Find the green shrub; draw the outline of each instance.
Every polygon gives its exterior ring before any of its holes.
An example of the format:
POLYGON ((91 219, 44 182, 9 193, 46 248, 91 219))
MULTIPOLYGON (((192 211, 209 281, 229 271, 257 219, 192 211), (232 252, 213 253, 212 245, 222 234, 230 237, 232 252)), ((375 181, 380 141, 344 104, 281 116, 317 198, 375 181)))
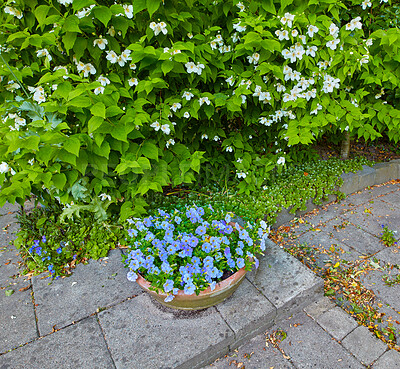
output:
MULTIPOLYGON (((388 129, 390 138, 398 139, 399 111, 389 104, 385 107, 370 94, 382 83, 398 84, 396 78, 385 83, 385 77, 394 75, 394 68, 378 77, 375 72, 387 64, 379 52, 369 53, 370 42, 359 19, 343 20, 341 1, 281 1, 139 0, 122 2, 86 0, 18 0, 5 2, 2 7, 0 28, 2 92, 0 99, 3 122, 0 128, 0 207, 6 200, 22 202, 33 193, 46 205, 56 198, 64 208, 64 217, 83 211, 92 211, 97 219, 104 220, 111 214, 120 214, 120 221, 144 213, 148 194, 195 181, 195 175, 208 165, 214 171, 225 171, 225 182, 248 194, 264 186, 274 169, 281 170, 290 159, 291 146, 310 143, 327 133, 340 135, 345 131, 372 140, 388 129)), ((395 50, 398 35, 377 33, 381 40, 388 38, 388 47, 395 50)), ((374 41, 372 49, 381 47, 374 41)))

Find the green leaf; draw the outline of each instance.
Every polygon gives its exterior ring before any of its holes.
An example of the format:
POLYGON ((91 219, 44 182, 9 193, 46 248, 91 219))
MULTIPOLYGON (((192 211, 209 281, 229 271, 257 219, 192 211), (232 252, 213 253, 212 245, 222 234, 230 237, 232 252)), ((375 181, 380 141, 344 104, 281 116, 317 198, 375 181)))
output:
POLYGON ((115 116, 119 114, 123 114, 124 112, 123 110, 116 105, 115 105, 108 107, 106 110, 106 117, 111 117, 115 116))
POLYGON ((63 26, 63 31, 68 32, 72 32, 81 33, 81 31, 79 27, 79 21, 78 17, 74 15, 71 15, 67 17, 63 26))
POLYGON ((158 161, 158 147, 154 144, 148 141, 145 141, 141 149, 141 153, 148 158, 153 159, 158 161))
POLYGON ((83 107, 87 107, 91 105, 91 101, 88 97, 84 96, 79 96, 75 98, 74 98, 67 103, 67 106, 83 107))
POLYGON ((105 118, 106 111, 106 107, 105 107, 104 103, 100 102, 97 102, 96 104, 92 106, 90 110, 93 115, 99 117, 105 118))
POLYGON ((148 11, 150 18, 151 18, 153 14, 157 11, 160 6, 161 2, 161 0, 146 0, 147 11, 148 11))
POLYGON ((112 16, 112 12, 108 7, 104 6, 96 6, 93 10, 93 12, 96 18, 101 21, 104 25, 105 26, 107 26, 109 21, 110 21, 112 16))
POLYGON ((21 140, 20 146, 33 151, 38 149, 38 145, 40 141, 40 137, 38 136, 30 136, 22 141, 21 140))
POLYGON ((45 20, 50 9, 50 6, 46 5, 41 5, 36 8, 34 13, 36 18, 38 21, 39 25, 43 25, 42 24, 45 20))
POLYGON ((71 137, 69 137, 64 143, 63 148, 70 153, 75 154, 73 155, 77 156, 79 155, 80 145, 80 140, 77 138, 73 136, 71 137))
POLYGON ((88 133, 90 134, 94 132, 101 126, 104 121, 105 120, 101 117, 97 116, 94 116, 89 120, 88 125, 88 133))
POLYGON ((164 75, 165 75, 171 71, 174 67, 174 61, 170 60, 165 60, 161 65, 161 69, 164 75))
POLYGON ((62 38, 64 45, 65 49, 67 52, 73 48, 75 41, 77 37, 77 33, 75 32, 67 32, 62 38))
POLYGON ((66 175, 62 173, 57 173, 59 174, 54 174, 52 177, 52 181, 55 187, 59 189, 59 190, 63 190, 67 180, 66 175))

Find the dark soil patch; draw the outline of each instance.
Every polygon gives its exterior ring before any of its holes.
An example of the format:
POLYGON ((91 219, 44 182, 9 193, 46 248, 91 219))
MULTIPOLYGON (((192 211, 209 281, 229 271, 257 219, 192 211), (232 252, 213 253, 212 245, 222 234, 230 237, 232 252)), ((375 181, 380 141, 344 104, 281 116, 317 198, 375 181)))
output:
MULTIPOLYGON (((379 162, 386 162, 391 160, 400 158, 400 144, 392 142, 390 142, 387 138, 383 137, 371 142, 367 142, 362 138, 352 140, 351 145, 349 158, 353 158, 362 156, 372 161, 379 162)), ((340 157, 340 144, 336 145, 326 139, 322 139, 311 147, 317 151, 321 158, 325 160, 334 157, 340 157)))

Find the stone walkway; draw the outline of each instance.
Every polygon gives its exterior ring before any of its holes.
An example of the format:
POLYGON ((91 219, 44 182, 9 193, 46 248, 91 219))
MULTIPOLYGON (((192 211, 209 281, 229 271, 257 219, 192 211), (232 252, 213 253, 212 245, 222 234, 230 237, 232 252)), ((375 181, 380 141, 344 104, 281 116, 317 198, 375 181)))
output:
MULTIPOLYGON (((7 205, 0 210, 0 331, 0 368, 125 368, 130 369, 193 368, 363 368, 370 365, 374 368, 400 368, 400 353, 390 349, 364 326, 359 326, 353 318, 323 294, 323 281, 296 259, 272 242, 257 272, 252 272, 232 297, 216 307, 193 313, 172 311, 155 303, 134 284, 128 281, 121 260, 120 250, 114 250, 107 258, 78 266, 72 276, 49 284, 49 280, 39 276, 26 280, 19 273, 20 259, 11 242, 17 229, 14 214, 16 207, 7 205), (7 297, 5 291, 12 289, 14 293, 7 297)), ((400 251, 398 247, 386 248, 378 239, 382 223, 400 234, 400 184, 392 183, 350 196, 340 204, 333 204, 306 218, 297 225, 287 223, 296 239, 284 244, 289 248, 299 245, 327 249, 334 245, 336 250, 342 249, 341 258, 349 262, 356 259, 372 260, 374 268, 361 276, 365 287, 373 290, 379 303, 397 327, 400 320, 400 284, 388 285, 382 282, 383 273, 389 273, 388 263, 400 265, 400 251)), ((390 270, 392 279, 400 272, 396 267, 390 270)), ((324 264, 326 260, 315 261, 324 264)))

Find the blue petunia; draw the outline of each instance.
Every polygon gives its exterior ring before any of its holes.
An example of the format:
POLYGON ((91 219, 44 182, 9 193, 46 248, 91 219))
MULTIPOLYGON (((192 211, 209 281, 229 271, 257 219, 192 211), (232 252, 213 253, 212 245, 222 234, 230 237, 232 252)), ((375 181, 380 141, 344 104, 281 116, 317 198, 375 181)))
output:
POLYGON ((205 234, 206 232, 206 227, 202 225, 200 226, 198 226, 195 232, 197 232, 195 233, 201 236, 205 234))
POLYGON ((164 283, 163 287, 165 292, 167 293, 173 290, 174 286, 174 284, 173 280, 169 279, 164 283))
POLYGON ((135 282, 136 281, 138 277, 136 273, 131 271, 130 270, 127 274, 127 279, 132 282, 135 282))
POLYGON ((186 284, 184 288, 184 293, 188 295, 191 295, 195 293, 195 291, 196 287, 192 284, 186 284))
POLYGON ((55 251, 59 254, 63 253, 62 252, 62 248, 61 247, 59 248, 55 251))
POLYGON ((238 258, 236 261, 237 267, 240 269, 244 267, 245 265, 244 259, 242 258, 238 258))
POLYGON ((206 242, 204 244, 203 242, 202 249, 203 251, 207 253, 211 251, 212 249, 212 247, 210 243, 206 242))
POLYGON ((138 233, 137 230, 131 228, 127 230, 129 236, 132 237, 136 237, 138 233))

